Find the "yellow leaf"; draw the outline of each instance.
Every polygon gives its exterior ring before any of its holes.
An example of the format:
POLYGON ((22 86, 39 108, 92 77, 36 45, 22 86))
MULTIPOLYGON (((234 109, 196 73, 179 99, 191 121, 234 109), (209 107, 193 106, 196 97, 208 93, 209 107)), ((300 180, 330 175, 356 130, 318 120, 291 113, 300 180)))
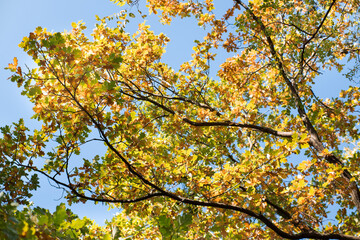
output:
POLYGON ((305 202, 305 198, 303 197, 299 197, 297 201, 299 205, 303 204, 305 202))
POLYGON ((16 68, 18 64, 18 60, 15 56, 13 60, 14 61, 14 65, 16 68))
POLYGON ((299 180, 297 186, 298 184, 298 188, 302 188, 306 186, 307 184, 307 182, 303 179, 301 179, 299 180))
POLYGON ((312 196, 316 195, 315 194, 315 190, 312 186, 309 191, 309 195, 312 196))
POLYGON ((297 169, 301 171, 305 171, 308 170, 311 165, 312 165, 310 161, 308 160, 306 160, 302 162, 298 165, 297 169))
POLYGON ((29 226, 27 222, 24 222, 24 228, 23 226, 21 236, 24 237, 25 237, 29 229, 29 226))
POLYGON ((112 239, 110 234, 105 234, 107 235, 104 235, 102 239, 105 240, 111 240, 112 239))

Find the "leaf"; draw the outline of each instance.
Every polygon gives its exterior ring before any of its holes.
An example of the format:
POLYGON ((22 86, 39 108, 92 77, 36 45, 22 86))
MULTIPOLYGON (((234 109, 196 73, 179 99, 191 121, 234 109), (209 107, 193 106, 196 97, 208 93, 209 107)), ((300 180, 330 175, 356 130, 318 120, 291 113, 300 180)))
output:
POLYGON ((173 226, 170 219, 166 216, 163 215, 158 218, 159 226, 159 228, 160 232, 163 237, 167 237, 171 236, 172 232, 171 231, 173 228, 173 226))
POLYGON ((79 229, 83 227, 85 225, 86 221, 85 219, 74 219, 76 220, 72 221, 70 226, 75 229, 79 229))
POLYGON ((13 62, 15 63, 13 64, 15 68, 17 67, 18 63, 18 61, 16 57, 14 57, 13 62))
POLYGON ((308 170, 311 166, 311 164, 312 166, 311 161, 308 160, 301 162, 298 166, 297 168, 299 169, 297 170, 304 171, 308 170))
POLYGON ((104 85, 107 91, 108 90, 113 90, 116 86, 116 85, 115 81, 108 81, 110 82, 105 82, 104 85))
POLYGON ((43 30, 41 26, 38 26, 35 31, 36 34, 41 34, 41 33, 43 30))
POLYGON ((35 86, 31 88, 30 87, 29 94, 31 96, 35 96, 33 95, 41 94, 41 92, 42 92, 40 87, 39 86, 35 86))
POLYGON ((303 197, 299 197, 297 201, 299 205, 303 204, 305 202, 305 198, 303 197))
POLYGON ((13 63, 9 63, 7 69, 9 69, 14 72, 17 70, 18 62, 17 58, 15 57, 14 56, 13 63))
POLYGON ((45 215, 40 215, 38 218, 38 224, 41 225, 47 225, 49 223, 49 219, 47 215, 43 214, 45 215))
POLYGON ((65 205, 66 204, 62 203, 60 205, 56 207, 56 210, 53 215, 54 217, 53 219, 55 224, 58 225, 59 225, 63 222, 64 222, 67 217, 67 215, 65 205))

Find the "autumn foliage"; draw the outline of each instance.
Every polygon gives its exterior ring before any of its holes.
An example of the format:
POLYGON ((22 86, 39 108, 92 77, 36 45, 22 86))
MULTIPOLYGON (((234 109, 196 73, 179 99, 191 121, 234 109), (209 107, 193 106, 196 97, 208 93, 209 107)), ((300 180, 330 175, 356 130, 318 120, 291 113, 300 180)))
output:
MULTIPOLYGON (((22 121, 1 128, 0 152, 1 188, 4 193, 3 202, 18 202, 25 205, 32 191, 40 186, 36 175, 43 175, 65 191, 68 204, 90 201, 105 203, 123 210, 102 229, 86 219, 82 220, 64 216, 59 223, 77 229, 75 236, 90 239, 101 236, 105 239, 117 238, 143 239, 360 239, 360 198, 359 185, 360 165, 359 118, 360 90, 358 83, 359 1, 322 0, 316 1, 254 0, 247 3, 240 0, 225 0, 233 5, 225 12, 216 11, 223 1, 157 0, 112 0, 124 10, 115 15, 99 19, 90 37, 84 33, 84 23, 73 23, 71 32, 55 33, 39 27, 18 45, 31 56, 38 67, 26 71, 19 66, 16 58, 7 68, 14 73, 11 78, 33 104, 34 118, 42 123, 41 129, 30 131, 22 121), (178 70, 162 59, 170 40, 165 33, 155 34, 145 20, 152 14, 158 15, 160 23, 171 25, 174 18, 188 18, 204 32, 204 39, 195 39, 190 60, 182 64, 178 70), (314 90, 320 74, 332 71, 343 72, 343 89, 338 89, 339 96, 318 97, 314 90), (144 19, 135 33, 130 33, 126 27, 135 17, 144 19), (107 149, 90 158, 86 145, 107 149)), ((36 222, 24 234, 24 225, 18 227, 23 235, 46 231, 36 222)), ((36 210, 35 216, 50 215, 46 210, 36 210)), ((45 235, 56 237, 50 231, 45 235)), ((62 204, 58 210, 64 212, 62 204)))

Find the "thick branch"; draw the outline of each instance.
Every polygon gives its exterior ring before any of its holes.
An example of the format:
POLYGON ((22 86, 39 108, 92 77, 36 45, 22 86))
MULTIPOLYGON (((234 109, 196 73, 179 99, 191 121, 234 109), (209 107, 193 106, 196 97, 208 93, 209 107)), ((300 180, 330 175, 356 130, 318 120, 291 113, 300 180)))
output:
POLYGON ((282 137, 291 138, 294 133, 292 132, 287 132, 277 131, 273 129, 267 127, 259 126, 251 124, 245 124, 237 123, 229 121, 209 122, 198 122, 192 121, 186 118, 183 118, 183 121, 188 123, 194 126, 204 127, 207 126, 221 126, 236 127, 254 129, 259 131, 262 132, 271 134, 275 136, 282 137))

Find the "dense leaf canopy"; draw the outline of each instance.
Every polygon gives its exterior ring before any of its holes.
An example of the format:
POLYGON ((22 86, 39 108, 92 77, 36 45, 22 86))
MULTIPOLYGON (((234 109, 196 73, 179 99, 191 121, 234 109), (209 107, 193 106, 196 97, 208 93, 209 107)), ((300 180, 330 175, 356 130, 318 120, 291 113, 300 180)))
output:
POLYGON ((201 0, 112 0, 125 9, 115 15, 99 19, 90 38, 84 32, 84 23, 73 23, 71 32, 54 33, 39 27, 21 42, 20 47, 33 58, 38 68, 24 70, 15 59, 7 68, 14 73, 11 78, 34 105, 34 118, 41 122, 42 128, 30 132, 23 120, 1 128, 0 160, 2 200, 8 209, 0 212, 3 216, 13 219, 14 231, 23 236, 34 234, 55 238, 81 236, 87 239, 97 238, 162 239, 360 239, 360 193, 358 188, 360 171, 359 113, 360 93, 358 82, 359 2, 355 0, 277 0, 229 1, 231 7, 223 14, 215 10, 223 1, 201 0), (44 175, 65 192, 68 203, 93 201, 124 209, 102 229, 87 219, 78 219, 60 204, 53 219, 47 210, 26 208, 21 213, 5 203, 17 202, 25 205, 31 192, 39 186, 38 175, 44 175), (149 14, 157 14, 161 23, 171 25, 174 18, 191 18, 205 37, 194 41, 191 58, 177 69, 164 61, 163 55, 170 40, 165 33, 155 34, 146 22, 149 14), (344 73, 339 97, 319 98, 313 90, 320 73, 338 71, 344 73), (107 152, 88 158, 85 146, 96 143, 107 152), (144 19, 135 33, 128 33, 125 26, 135 18, 144 19), (43 226, 52 226, 53 220, 62 234, 43 226), (32 226, 22 224, 28 216, 32 216, 32 226), (216 71, 210 71, 211 63, 217 63, 216 71))

